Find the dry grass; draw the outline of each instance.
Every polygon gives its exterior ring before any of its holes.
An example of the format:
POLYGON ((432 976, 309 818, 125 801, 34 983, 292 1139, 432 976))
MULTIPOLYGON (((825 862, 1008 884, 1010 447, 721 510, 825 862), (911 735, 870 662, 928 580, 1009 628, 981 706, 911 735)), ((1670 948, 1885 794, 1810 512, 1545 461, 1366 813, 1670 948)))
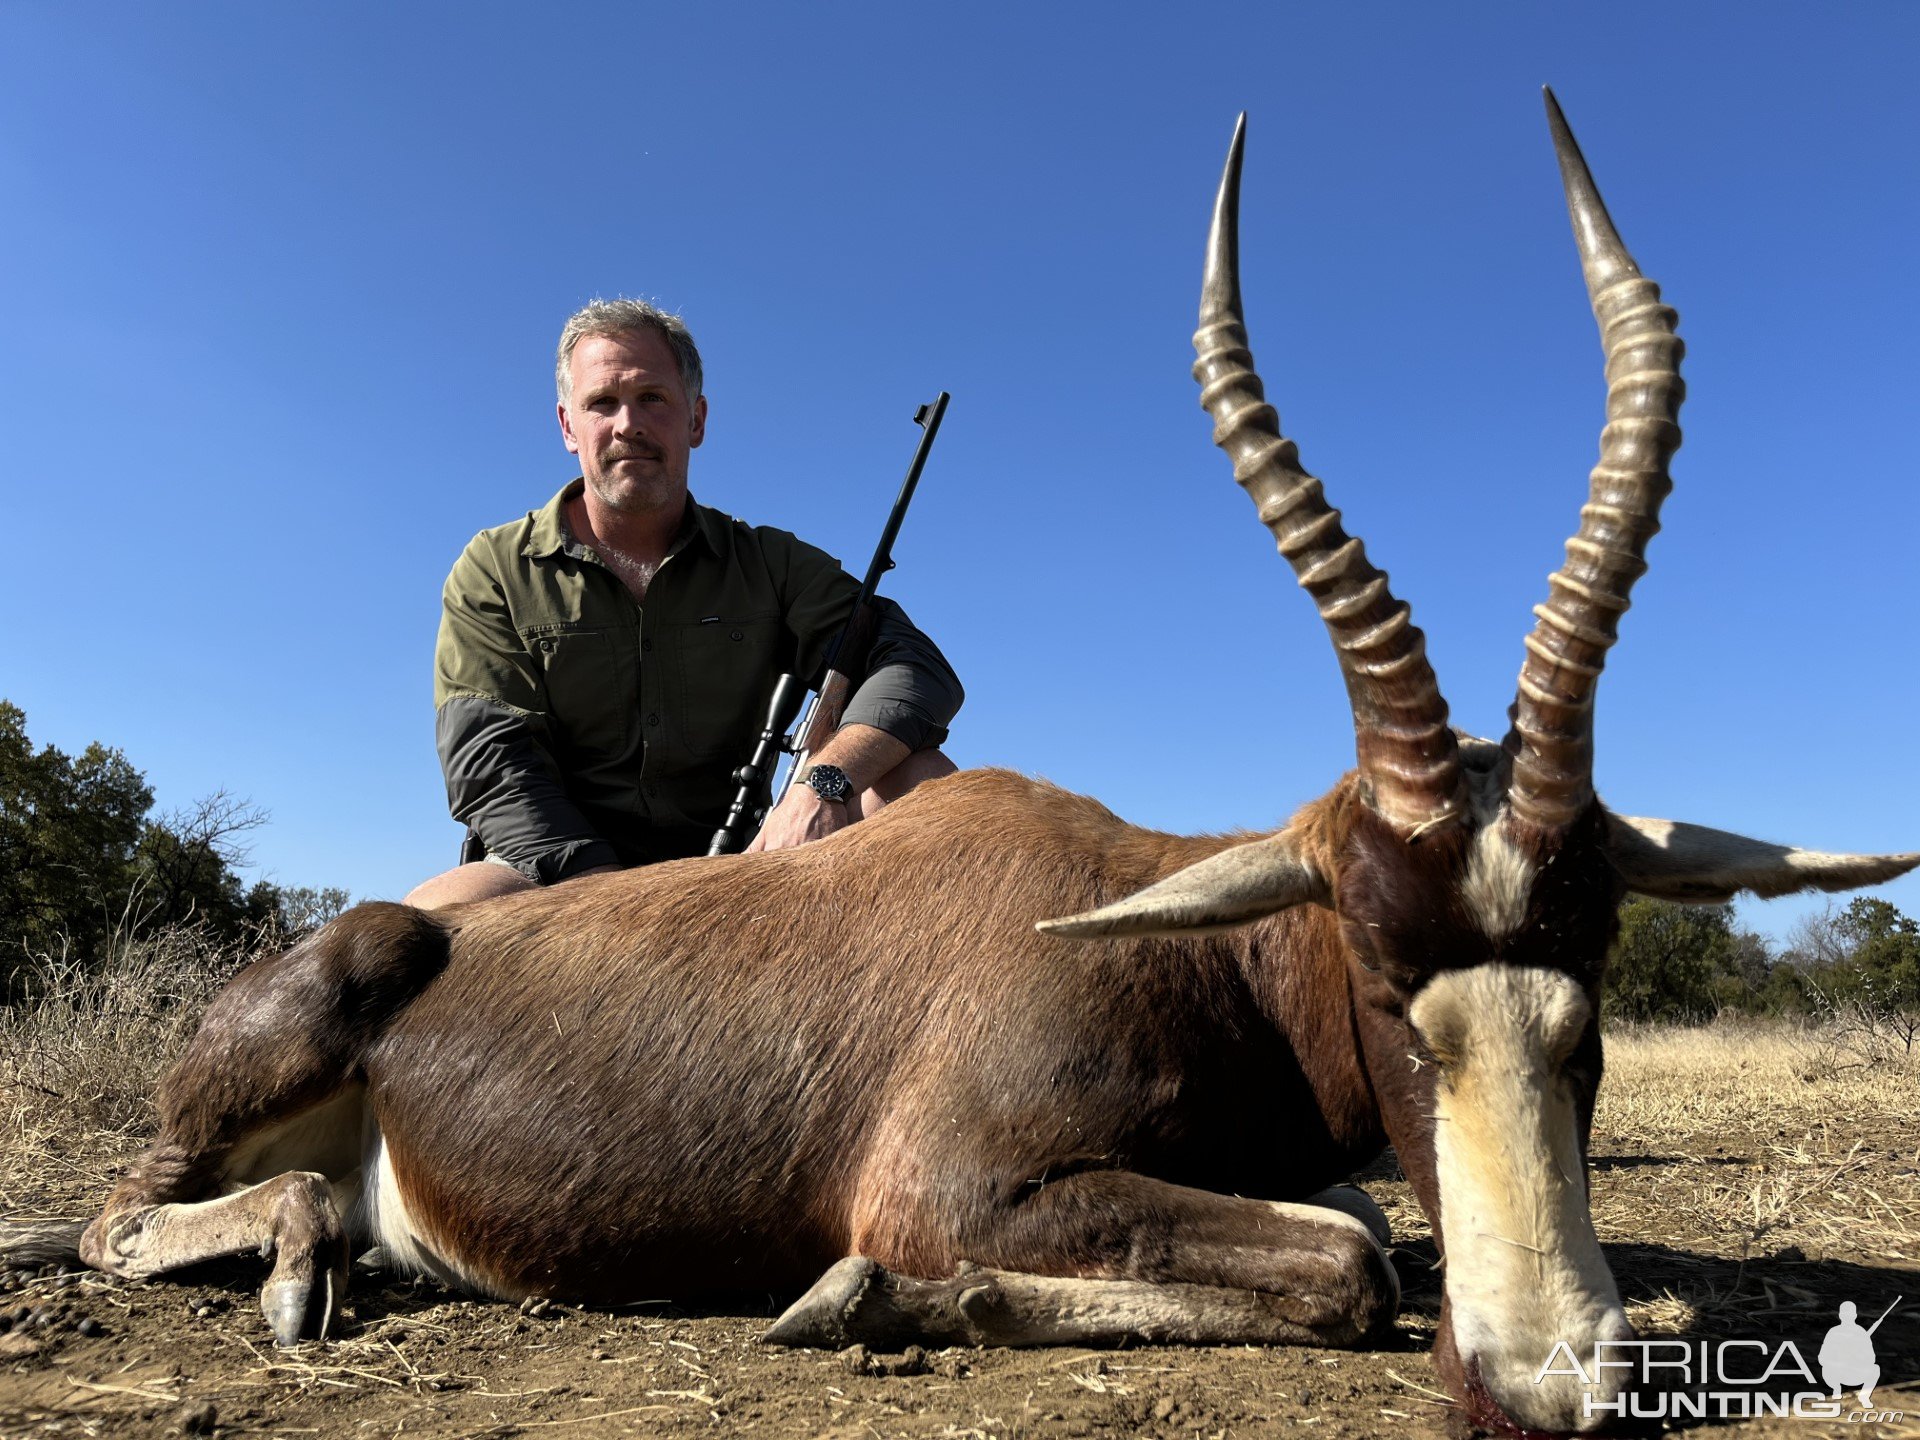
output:
POLYGON ((1744 1258, 1790 1247, 1813 1259, 1835 1255, 1908 1266, 1920 1263, 1920 1136, 1913 1124, 1920 1107, 1920 1054, 1879 1047, 1846 1026, 1743 1022, 1686 1030, 1637 1030, 1616 1037, 1609 1050, 1610 1070, 1596 1117, 1596 1132, 1616 1154, 1638 1151, 1691 1165, 1684 1195, 1666 1195, 1682 1223, 1672 1239, 1744 1258))
POLYGON ((1621 1276, 1631 1317, 1643 1333, 1723 1335, 1743 1330, 1793 1334, 1830 1322, 1835 1303, 1888 1286, 1915 1294, 1920 1252, 1920 1135, 1913 1125, 1920 1101, 1920 1057, 1855 1024, 1725 1021, 1697 1029, 1631 1028, 1610 1038, 1608 1074, 1596 1116, 1594 1218, 1603 1241, 1636 1249, 1632 1273, 1621 1276))
POLYGON ((1910 1128, 1920 1096, 1920 1049, 1907 1053, 1856 1019, 1818 1024, 1727 1018, 1708 1026, 1688 1028, 1639 1026, 1618 1028, 1608 1036, 1608 1071, 1596 1117, 1596 1129, 1616 1144, 1661 1144, 1728 1133, 1776 1133, 1783 1137, 1834 1121, 1883 1120, 1910 1128))
MULTIPOLYGON (((1702 1027, 1625 1027, 1611 1032, 1593 1139, 1592 1213, 1636 1329, 1644 1335, 1801 1337, 1831 1322, 1837 1301, 1920 1291, 1920 1056, 1852 1019, 1819 1024, 1731 1019, 1702 1027)), ((1426 1218, 1390 1163, 1369 1173, 1368 1188, 1382 1204, 1417 1278, 1433 1257, 1426 1218)), ((1438 1275, 1410 1286, 1403 1327, 1424 1337, 1438 1321, 1438 1275)), ((1910 1344, 1920 1328, 1909 1319, 1891 1332, 1910 1344)))
MULTIPOLYGON (((1287 1413, 1331 1436, 1366 1434, 1374 1411, 1423 1436, 1446 1410, 1421 1353, 1437 1315, 1438 1277, 1417 1278, 1432 1257, 1424 1217, 1388 1166, 1367 1181, 1394 1223, 1410 1285, 1401 1327, 1415 1351, 1372 1357, 1300 1352, 1143 1352, 1134 1357, 968 1352, 907 1383, 827 1357, 773 1356, 753 1343, 761 1321, 473 1305, 428 1285, 356 1275, 356 1316, 328 1347, 270 1351, 248 1297, 259 1277, 248 1266, 189 1285, 132 1286, 95 1275, 24 1278, 8 1304, 68 1306, 102 1318, 123 1348, 91 1368, 0 1371, 0 1386, 34 1384, 30 1399, 56 1433, 172 1434, 174 1408, 207 1401, 291 1433, 331 1433, 357 1423, 461 1435, 572 1426, 572 1433, 675 1434, 758 1421, 835 1434, 1050 1435, 1085 1433, 1062 1418, 1091 1415, 1102 1433, 1187 1433, 1158 1410, 1176 1399, 1206 1432, 1259 1433, 1259 1416, 1287 1413)), ((1743 1022, 1692 1029, 1635 1028, 1612 1033, 1594 1140, 1593 1213, 1636 1325, 1647 1335, 1817 1337, 1839 1300, 1920 1294, 1920 1058, 1843 1026, 1743 1022)), ((184 931, 120 949, 106 972, 88 976, 50 962, 33 1004, 0 1011, 0 1214, 87 1214, 152 1124, 150 1089, 221 982, 247 958, 184 931)), ((1920 1327, 1900 1307, 1884 1332, 1889 1357, 1920 1352, 1920 1327)), ((1916 1411, 1912 1362, 1896 1362, 1887 1378, 1889 1402, 1916 1411)))
POLYGON ((196 927, 175 927, 145 938, 115 942, 104 965, 93 969, 61 955, 36 958, 24 1003, 0 1008, 0 1211, 17 1214, 46 1208, 77 1195, 97 1199, 111 1170, 151 1132, 154 1081, 183 1047, 210 998, 253 953, 217 943, 196 927))

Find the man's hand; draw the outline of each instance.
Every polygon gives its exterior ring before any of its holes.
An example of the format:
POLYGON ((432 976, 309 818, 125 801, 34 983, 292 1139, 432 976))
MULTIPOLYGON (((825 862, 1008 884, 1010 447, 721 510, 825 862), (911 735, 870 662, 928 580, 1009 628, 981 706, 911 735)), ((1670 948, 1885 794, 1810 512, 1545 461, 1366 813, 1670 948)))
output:
POLYGON ((852 822, 849 803, 825 800, 809 787, 796 783, 790 787, 780 803, 770 812, 761 828, 747 847, 746 853, 789 848, 822 838, 852 822))
POLYGON ((910 753, 905 745, 887 732, 858 723, 841 726, 817 753, 808 757, 810 764, 832 764, 845 773, 854 791, 847 802, 829 802, 806 785, 795 782, 769 816, 747 849, 747 853, 794 847, 830 834, 860 818, 860 794, 900 764, 910 753))

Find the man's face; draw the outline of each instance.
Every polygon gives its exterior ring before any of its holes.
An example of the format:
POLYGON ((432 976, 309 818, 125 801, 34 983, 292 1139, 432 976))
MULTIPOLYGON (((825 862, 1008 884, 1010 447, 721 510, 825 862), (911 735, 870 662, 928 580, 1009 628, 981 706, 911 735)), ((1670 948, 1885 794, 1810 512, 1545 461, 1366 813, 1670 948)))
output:
POLYGON ((676 516, 684 505, 690 450, 702 443, 707 406, 704 396, 691 402, 666 337, 652 330, 582 338, 571 355, 571 398, 556 407, 566 449, 578 456, 586 484, 600 508, 623 514, 643 514, 669 508, 676 516))

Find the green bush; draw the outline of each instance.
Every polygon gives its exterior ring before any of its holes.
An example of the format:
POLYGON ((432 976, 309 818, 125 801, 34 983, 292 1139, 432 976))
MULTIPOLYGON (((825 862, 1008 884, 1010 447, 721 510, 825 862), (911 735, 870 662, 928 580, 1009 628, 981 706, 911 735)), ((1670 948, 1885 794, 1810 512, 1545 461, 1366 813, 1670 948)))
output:
POLYGON ((1739 982, 1744 943, 1734 933, 1730 906, 1687 906, 1635 896, 1620 907, 1620 932, 1610 953, 1603 995, 1604 1011, 1612 1018, 1636 1021, 1656 1020, 1694 1022, 1709 1019, 1723 1007, 1729 993, 1728 981, 1739 982))
POLYGON ((104 963, 113 945, 182 926, 200 930, 216 945, 251 943, 264 933, 297 934, 343 910, 349 898, 343 890, 282 887, 263 880, 247 887, 237 871, 248 859, 240 838, 266 822, 264 814, 222 791, 181 812, 157 816, 145 777, 120 751, 92 742, 76 757, 49 745, 36 752, 27 735, 25 712, 0 699, 0 1003, 17 998, 30 986, 36 957, 57 956, 82 970, 104 963))

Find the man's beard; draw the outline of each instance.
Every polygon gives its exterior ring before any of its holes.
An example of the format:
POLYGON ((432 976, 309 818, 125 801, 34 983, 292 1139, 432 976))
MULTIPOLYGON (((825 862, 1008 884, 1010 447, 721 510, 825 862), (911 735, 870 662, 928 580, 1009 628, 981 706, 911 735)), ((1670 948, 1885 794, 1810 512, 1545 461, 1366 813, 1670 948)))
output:
POLYGON ((633 458, 655 460, 663 458, 658 452, 642 450, 623 450, 609 456, 602 456, 596 468, 598 474, 588 480, 597 497, 609 510, 625 514, 642 514, 654 512, 679 502, 684 486, 667 473, 637 474, 618 472, 615 467, 619 460, 633 458))

